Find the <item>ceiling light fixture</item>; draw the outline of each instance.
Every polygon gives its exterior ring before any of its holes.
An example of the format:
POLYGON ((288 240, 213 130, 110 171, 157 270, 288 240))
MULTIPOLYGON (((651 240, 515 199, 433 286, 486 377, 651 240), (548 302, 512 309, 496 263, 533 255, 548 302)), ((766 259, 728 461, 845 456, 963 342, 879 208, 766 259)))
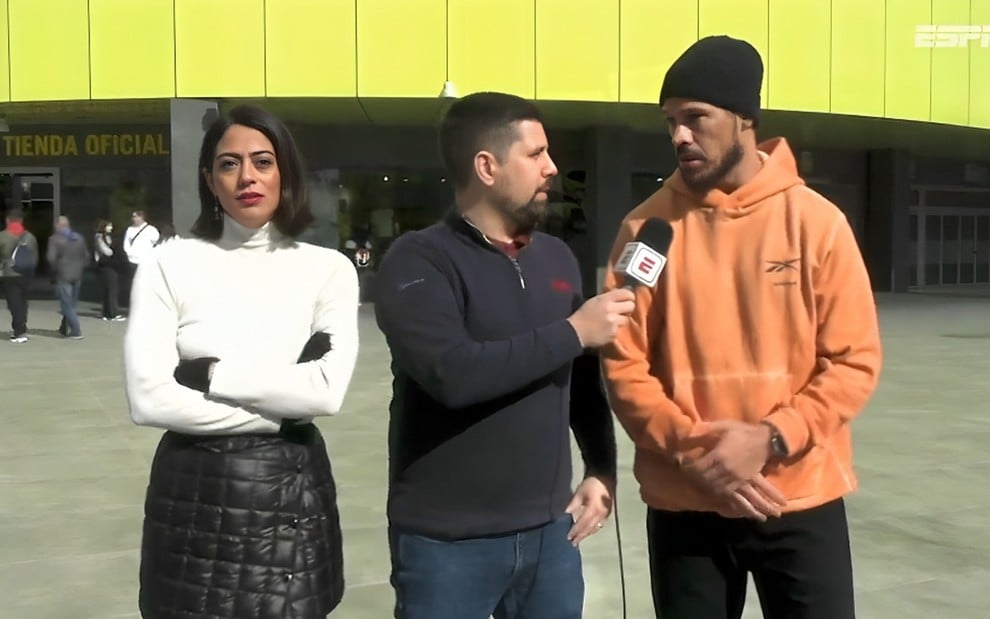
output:
POLYGON ((454 99, 458 98, 457 89, 451 81, 445 81, 442 89, 440 93, 439 97, 443 99, 454 99))

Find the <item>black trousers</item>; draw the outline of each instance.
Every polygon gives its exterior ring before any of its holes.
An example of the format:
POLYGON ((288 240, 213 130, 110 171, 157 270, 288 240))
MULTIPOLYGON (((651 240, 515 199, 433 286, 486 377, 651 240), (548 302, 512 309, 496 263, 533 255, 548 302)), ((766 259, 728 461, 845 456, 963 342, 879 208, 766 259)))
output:
POLYGON ((125 261, 121 267, 119 274, 120 275, 119 282, 120 293, 118 294, 117 301, 118 307, 131 307, 131 287, 134 283, 134 274, 137 273, 137 265, 129 261, 125 261))
POLYGON ((119 315, 119 274, 112 264, 102 264, 98 267, 103 289, 102 317, 107 318, 113 318, 119 315))
POLYGON ((30 277, 21 276, 19 277, 6 277, 2 278, 7 307, 11 315, 12 337, 24 336, 27 332, 28 303, 31 281, 30 277))
POLYGON ((130 308, 130 299, 133 281, 138 265, 127 261, 124 265, 120 273, 119 298, 118 296, 119 306, 130 308))
POLYGON ((648 511, 648 537, 653 598, 657 619, 740 619, 744 608, 748 573, 752 573, 765 619, 854 619, 855 611, 851 558, 844 500, 839 499, 816 508, 784 515, 763 523, 747 520, 725 518, 713 513, 648 511))

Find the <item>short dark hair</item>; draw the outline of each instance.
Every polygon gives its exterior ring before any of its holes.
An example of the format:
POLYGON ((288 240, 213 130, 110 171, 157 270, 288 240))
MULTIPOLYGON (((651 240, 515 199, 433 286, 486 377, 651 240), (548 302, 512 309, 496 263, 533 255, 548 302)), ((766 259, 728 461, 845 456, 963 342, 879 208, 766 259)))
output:
POLYGON ((15 209, 8 210, 5 216, 7 220, 18 222, 23 220, 24 216, 24 212, 18 208, 13 208, 15 209))
POLYGON ((202 239, 215 240, 221 237, 224 223, 215 216, 215 199, 203 172, 212 172, 217 147, 225 132, 234 124, 256 129, 272 142, 281 182, 279 203, 272 220, 276 228, 284 235, 295 238, 305 230, 315 219, 309 207, 304 164, 292 134, 281 120, 266 110, 256 106, 242 105, 234 108, 213 122, 207 130, 201 147, 199 161, 199 194, 201 202, 201 213, 191 229, 193 235, 202 239))
POLYGON ((468 185, 473 175, 474 157, 482 150, 492 152, 500 161, 517 138, 516 123, 527 120, 543 122, 539 109, 531 102, 515 95, 493 92, 483 92, 469 95, 453 103, 442 120, 439 130, 439 143, 441 155, 445 168, 455 187, 462 188, 468 185))

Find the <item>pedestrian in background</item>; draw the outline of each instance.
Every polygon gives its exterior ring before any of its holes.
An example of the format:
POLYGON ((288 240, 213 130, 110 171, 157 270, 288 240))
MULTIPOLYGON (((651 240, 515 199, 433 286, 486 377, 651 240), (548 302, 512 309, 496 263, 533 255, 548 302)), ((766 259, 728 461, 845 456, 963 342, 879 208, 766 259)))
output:
POLYGON ((90 261, 90 255, 83 236, 71 228, 70 220, 64 216, 59 216, 56 222, 54 234, 49 239, 46 255, 60 308, 62 318, 58 330, 59 334, 73 340, 83 340, 77 309, 82 285, 83 276, 90 261))
POLYGON ((94 238, 94 258, 102 290, 102 300, 101 315, 103 320, 121 321, 125 318, 120 314, 118 302, 119 292, 119 274, 117 268, 118 260, 114 258, 117 253, 112 236, 113 226, 109 220, 100 220, 94 238))
POLYGON ((6 228, 0 232, 0 279, 3 285, 7 307, 11 315, 11 323, 10 342, 19 344, 28 342, 27 325, 30 287, 38 265, 39 246, 36 237, 24 227, 23 212, 19 210, 9 210, 5 217, 6 228))

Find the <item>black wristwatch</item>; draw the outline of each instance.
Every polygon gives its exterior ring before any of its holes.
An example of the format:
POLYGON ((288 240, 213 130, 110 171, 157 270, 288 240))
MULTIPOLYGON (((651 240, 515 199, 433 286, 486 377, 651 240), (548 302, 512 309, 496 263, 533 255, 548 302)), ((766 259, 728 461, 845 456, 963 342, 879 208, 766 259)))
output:
POLYGON ((780 459, 784 459, 789 455, 789 451, 785 441, 777 428, 773 425, 767 422, 762 422, 771 430, 770 444, 771 454, 773 458, 780 459))

